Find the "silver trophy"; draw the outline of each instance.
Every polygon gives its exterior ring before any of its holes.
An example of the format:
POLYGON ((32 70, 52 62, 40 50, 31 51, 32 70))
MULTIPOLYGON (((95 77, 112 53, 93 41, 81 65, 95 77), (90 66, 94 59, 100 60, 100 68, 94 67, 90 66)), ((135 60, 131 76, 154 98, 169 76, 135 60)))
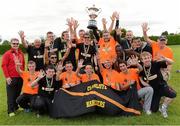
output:
POLYGON ((96 8, 94 4, 93 7, 88 8, 87 6, 86 11, 87 12, 90 18, 90 20, 89 20, 87 28, 90 29, 97 29, 97 21, 95 19, 101 12, 101 8, 96 8))

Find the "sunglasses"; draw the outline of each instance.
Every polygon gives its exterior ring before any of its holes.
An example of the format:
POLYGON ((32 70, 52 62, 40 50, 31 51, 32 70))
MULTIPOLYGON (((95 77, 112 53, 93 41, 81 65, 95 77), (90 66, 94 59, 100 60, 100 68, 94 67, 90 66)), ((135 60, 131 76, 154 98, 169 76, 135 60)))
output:
POLYGON ((19 43, 12 43, 12 45, 19 45, 19 43))
POLYGON ((91 38, 86 36, 85 36, 84 38, 91 38))
POLYGON ((166 39, 160 39, 160 41, 166 41, 166 39))
POLYGON ((51 57, 51 59, 56 59, 58 57, 51 57))
POLYGON ((103 35, 103 37, 109 37, 109 35, 103 35))

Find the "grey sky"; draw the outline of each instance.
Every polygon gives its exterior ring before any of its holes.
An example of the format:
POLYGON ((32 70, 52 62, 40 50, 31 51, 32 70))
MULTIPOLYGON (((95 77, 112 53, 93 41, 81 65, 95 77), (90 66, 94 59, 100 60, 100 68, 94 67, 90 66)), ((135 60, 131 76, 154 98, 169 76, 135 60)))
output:
POLYGON ((135 35, 142 35, 141 28, 141 22, 148 22, 150 28, 149 35, 159 35, 166 30, 173 33, 180 32, 180 1, 178 0, 1 0, 0 15, 1 18, 0 23, 0 34, 3 39, 9 39, 12 37, 16 37, 18 36, 17 32, 20 30, 24 30, 28 39, 32 40, 38 36, 45 36, 47 31, 53 31, 57 36, 61 34, 62 31, 67 29, 66 23, 66 19, 72 17, 78 20, 80 24, 79 29, 86 29, 89 18, 85 10, 86 7, 91 7, 94 3, 97 7, 103 9, 97 19, 99 29, 102 29, 101 20, 104 16, 108 22, 108 27, 110 22, 110 17, 113 11, 117 11, 120 12, 120 26, 133 31, 135 35))

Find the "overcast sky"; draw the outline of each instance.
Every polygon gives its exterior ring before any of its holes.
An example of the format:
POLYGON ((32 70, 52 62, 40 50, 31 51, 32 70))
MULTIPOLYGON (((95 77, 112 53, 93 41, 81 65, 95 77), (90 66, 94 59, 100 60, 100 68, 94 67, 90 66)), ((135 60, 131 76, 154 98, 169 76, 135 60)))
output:
POLYGON ((97 18, 98 25, 99 29, 103 29, 102 28, 101 20, 104 16, 110 24, 110 17, 113 11, 117 11, 120 12, 120 26, 133 31, 135 35, 142 36, 141 25, 142 22, 148 22, 150 28, 149 35, 159 35, 166 30, 170 33, 180 32, 180 0, 0 0, 0 35, 2 39, 9 39, 12 37, 16 37, 18 36, 17 32, 20 30, 24 30, 28 39, 32 40, 39 36, 45 36, 47 31, 53 31, 58 37, 62 31, 67 29, 66 23, 66 19, 72 17, 78 20, 80 24, 78 28, 87 30, 86 29, 88 23, 89 17, 85 10, 86 7, 89 7, 95 4, 97 8, 101 8, 102 11, 97 18))

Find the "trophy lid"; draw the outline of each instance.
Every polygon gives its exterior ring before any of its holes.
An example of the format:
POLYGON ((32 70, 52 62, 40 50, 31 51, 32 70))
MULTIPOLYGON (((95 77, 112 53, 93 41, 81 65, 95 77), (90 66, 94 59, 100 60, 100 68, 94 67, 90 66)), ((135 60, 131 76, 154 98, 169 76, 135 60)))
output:
POLYGON ((88 8, 89 11, 93 10, 97 12, 100 10, 94 6, 96 5, 93 4, 93 7, 88 8))

